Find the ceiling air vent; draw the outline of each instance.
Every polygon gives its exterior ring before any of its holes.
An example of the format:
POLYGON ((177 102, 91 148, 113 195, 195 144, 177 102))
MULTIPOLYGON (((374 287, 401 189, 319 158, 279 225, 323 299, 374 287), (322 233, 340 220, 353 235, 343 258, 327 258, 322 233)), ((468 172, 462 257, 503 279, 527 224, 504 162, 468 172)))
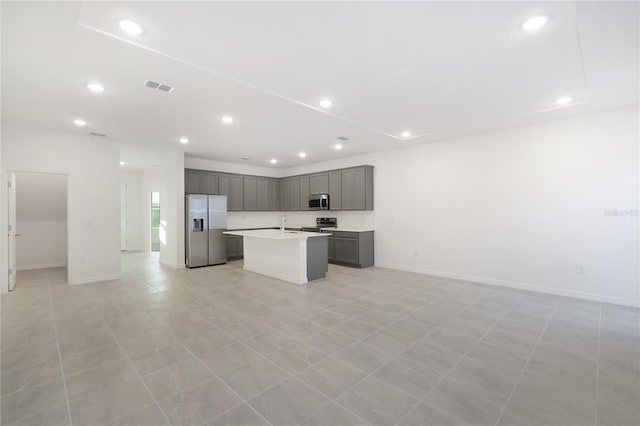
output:
POLYGON ((107 135, 103 133, 92 132, 88 133, 92 136, 99 137, 106 137, 107 135))
POLYGON ((342 141, 346 141, 350 139, 349 138, 342 136, 335 138, 342 141))
POLYGON ((166 92, 171 92, 174 88, 171 86, 149 80, 148 80, 144 82, 144 85, 149 88, 156 89, 166 92))

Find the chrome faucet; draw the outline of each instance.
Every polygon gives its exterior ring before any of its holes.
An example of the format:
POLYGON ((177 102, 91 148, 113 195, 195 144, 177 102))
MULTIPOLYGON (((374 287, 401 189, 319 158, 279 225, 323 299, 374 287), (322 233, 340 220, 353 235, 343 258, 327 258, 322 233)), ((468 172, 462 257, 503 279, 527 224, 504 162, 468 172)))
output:
POLYGON ((282 215, 281 220, 281 232, 283 233, 285 232, 286 216, 287 215, 282 215))

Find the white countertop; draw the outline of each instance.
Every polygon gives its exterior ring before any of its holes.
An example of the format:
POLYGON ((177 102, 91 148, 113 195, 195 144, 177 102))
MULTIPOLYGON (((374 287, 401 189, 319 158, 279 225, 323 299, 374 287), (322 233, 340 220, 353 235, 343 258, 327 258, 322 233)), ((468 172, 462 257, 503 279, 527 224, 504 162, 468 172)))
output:
POLYGON ((295 231, 285 231, 283 234, 281 230, 269 229, 262 229, 260 230, 230 231, 223 232, 224 234, 242 236, 279 240, 307 238, 312 237, 321 237, 331 235, 326 233, 295 231))
POLYGON ((372 232, 375 230, 371 229, 360 229, 340 228, 334 228, 328 227, 330 228, 321 228, 322 231, 327 231, 346 232, 372 232))

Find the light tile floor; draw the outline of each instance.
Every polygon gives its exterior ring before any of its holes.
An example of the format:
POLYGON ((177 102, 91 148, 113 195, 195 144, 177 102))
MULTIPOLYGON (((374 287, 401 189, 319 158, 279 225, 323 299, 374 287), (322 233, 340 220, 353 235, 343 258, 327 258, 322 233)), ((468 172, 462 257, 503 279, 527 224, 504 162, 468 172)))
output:
POLYGON ((636 309, 377 268, 360 270, 331 266, 327 279, 303 287, 242 271, 242 262, 194 270, 174 270, 158 265, 156 257, 140 254, 123 254, 123 278, 116 281, 68 287, 63 269, 22 272, 15 292, 2 296, 1 423, 16 425, 307 425, 584 425, 640 425, 640 314, 636 309))

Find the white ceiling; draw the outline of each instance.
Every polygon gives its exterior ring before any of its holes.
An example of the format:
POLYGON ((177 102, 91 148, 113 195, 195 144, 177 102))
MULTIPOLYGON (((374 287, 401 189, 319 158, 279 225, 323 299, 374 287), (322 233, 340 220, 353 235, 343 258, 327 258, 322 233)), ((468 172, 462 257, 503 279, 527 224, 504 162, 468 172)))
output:
POLYGON ((67 219, 67 176, 62 174, 40 173, 16 172, 16 217, 17 221, 62 221, 67 219))
POLYGON ((76 2, 2 2, 2 121, 70 132, 100 132, 109 135, 104 143, 136 144, 183 151, 190 156, 266 166, 272 156, 280 160, 276 167, 290 167, 305 163, 441 140, 462 135, 638 104, 639 78, 639 39, 638 2, 76 2), (525 33, 518 28, 526 18, 545 13, 550 22, 537 33, 525 33), (116 23, 123 18, 139 22, 146 30, 140 37, 123 34, 116 23), (142 86, 148 79, 176 87, 168 94, 142 86), (103 94, 90 93, 83 85, 96 80, 107 87, 103 94), (566 94, 574 98, 574 105, 557 109, 555 99, 566 94), (317 106, 327 96, 335 103, 328 114, 317 106), (348 137, 341 152, 332 149, 338 135, 348 137), (224 125, 219 119, 227 113, 235 118, 233 125, 224 125), (89 123, 80 130, 71 123, 78 116, 89 123), (404 141, 397 136, 406 129, 416 136, 404 141), (177 143, 181 135, 191 139, 187 146, 177 143), (299 150, 309 154, 305 160, 296 157, 299 150))

